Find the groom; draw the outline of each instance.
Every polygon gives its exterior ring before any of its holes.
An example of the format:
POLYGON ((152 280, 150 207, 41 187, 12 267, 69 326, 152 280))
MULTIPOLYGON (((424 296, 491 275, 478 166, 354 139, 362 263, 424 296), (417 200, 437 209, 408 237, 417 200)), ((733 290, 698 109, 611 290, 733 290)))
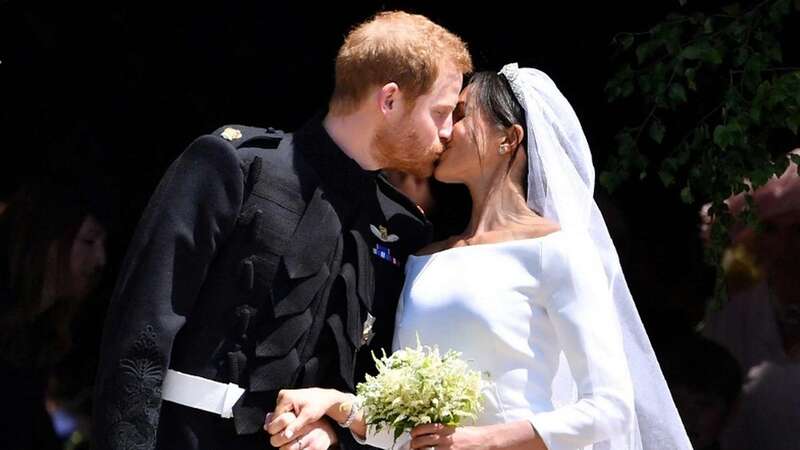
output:
MULTIPOLYGON (((462 40, 423 16, 392 12, 380 14, 355 28, 346 38, 336 58, 336 85, 327 111, 294 133, 231 125, 196 139, 169 168, 144 212, 121 269, 106 322, 95 400, 96 437, 98 449, 261 449, 267 445, 262 429, 266 413, 273 409, 278 389, 316 385, 350 390, 369 367, 371 349, 390 348, 395 307, 401 288, 405 258, 429 240, 430 225, 418 208, 377 173, 381 169, 394 169, 426 178, 450 133, 463 74, 472 70, 470 56, 462 40)), ((307 431, 321 448, 336 442, 348 449, 356 445, 348 433, 335 434, 331 424, 320 421, 307 431)))

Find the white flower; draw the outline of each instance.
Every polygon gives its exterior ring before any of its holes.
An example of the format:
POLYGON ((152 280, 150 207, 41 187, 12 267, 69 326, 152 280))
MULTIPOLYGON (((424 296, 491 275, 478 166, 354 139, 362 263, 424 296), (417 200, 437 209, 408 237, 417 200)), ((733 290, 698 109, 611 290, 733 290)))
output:
POLYGON ((460 426, 466 418, 475 420, 481 408, 481 390, 483 386, 480 373, 469 368, 466 362, 460 359, 460 353, 449 351, 441 358, 437 347, 422 346, 418 340, 416 348, 406 348, 376 360, 378 371, 376 376, 367 375, 366 380, 357 386, 357 394, 361 402, 367 424, 379 430, 387 426, 393 428, 395 437, 416 426, 429 423, 441 423, 448 426, 460 426))

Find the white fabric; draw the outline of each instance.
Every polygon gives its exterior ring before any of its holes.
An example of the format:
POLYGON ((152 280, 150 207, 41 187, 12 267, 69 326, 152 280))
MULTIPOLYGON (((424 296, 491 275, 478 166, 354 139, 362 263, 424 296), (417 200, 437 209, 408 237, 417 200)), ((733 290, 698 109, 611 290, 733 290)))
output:
MULTIPOLYGON (((397 311, 394 349, 415 345, 418 333, 422 343, 460 351, 473 368, 482 372, 488 383, 484 392, 485 408, 475 424, 486 425, 523 420, 529 420, 551 450, 573 450, 628 434, 633 412, 633 394, 622 348, 622 338, 600 260, 586 237, 565 232, 557 232, 541 238, 449 249, 429 256, 411 258, 406 267, 407 281, 397 311), (578 381, 578 400, 557 408, 551 401, 551 388, 561 355, 565 355, 578 381)), ((373 434, 366 441, 371 445, 389 448, 392 438, 385 433, 381 437, 373 434)), ((408 441, 405 435, 398 443, 400 449, 408 441)))
POLYGON ((162 385, 162 399, 186 406, 218 414, 224 418, 231 418, 233 406, 243 394, 245 390, 237 385, 230 383, 226 384, 169 369, 162 385))
MULTIPOLYGON (((414 345, 417 331, 425 344, 457 349, 494 371, 494 401, 490 400, 480 423, 528 418, 542 435, 550 450, 585 448, 595 450, 691 450, 691 446, 623 276, 615 247, 593 197, 595 175, 589 147, 575 112, 546 73, 511 64, 501 70, 526 113, 529 171, 528 207, 559 224, 565 236, 447 250, 427 258, 410 258, 403 302, 405 309, 399 311, 396 346, 414 345), (424 318, 414 312, 438 301, 445 301, 432 317, 424 318), (628 397, 624 379, 632 384, 634 414, 627 418, 628 397), (555 263, 560 259, 546 255, 562 255, 561 265, 555 263), (569 241, 581 243, 577 250, 569 241), (535 264, 537 254, 542 258, 539 265, 535 264), (505 275, 508 270, 517 274, 512 277, 505 275), (464 260, 456 256, 472 254, 464 260), (490 251, 501 248, 510 252, 490 251)), ((369 444, 385 448, 391 447, 391 436, 369 435, 369 444)))
MULTIPOLYGON (((613 449, 667 450, 692 448, 643 326, 623 275, 615 247, 610 237, 604 220, 593 198, 595 176, 591 153, 580 123, 573 109, 550 78, 541 71, 509 64, 499 72, 507 78, 515 95, 525 111, 528 142, 529 179, 528 206, 559 224, 563 230, 588 234, 591 239, 591 244, 600 256, 622 331, 627 366, 634 386, 636 412, 634 426, 629 437, 621 442, 611 444, 613 449)), ((562 365, 554 387, 554 404, 569 403, 575 390, 568 368, 562 365)))

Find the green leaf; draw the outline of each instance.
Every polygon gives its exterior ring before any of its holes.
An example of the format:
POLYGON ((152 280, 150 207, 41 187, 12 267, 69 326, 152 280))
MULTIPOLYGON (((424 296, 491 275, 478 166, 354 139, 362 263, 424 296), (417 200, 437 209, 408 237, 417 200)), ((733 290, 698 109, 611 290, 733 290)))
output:
POLYGON ((733 22, 727 27, 727 31, 733 39, 735 41, 741 44, 744 44, 747 34, 747 29, 745 25, 741 23, 737 22, 733 22))
POLYGON ((758 125, 761 124, 761 111, 760 107, 754 106, 750 109, 749 115, 751 119, 752 119, 754 123, 758 125))
POLYGON ((694 199, 691 188, 687 186, 682 189, 680 194, 681 196, 682 201, 687 204, 690 204, 694 202, 694 199))
POLYGON ((765 104, 771 90, 771 83, 768 81, 763 81, 756 90, 756 94, 753 100, 753 105, 760 107, 765 104))
POLYGON ((709 17, 704 22, 704 33, 709 34, 713 33, 714 29, 713 22, 713 18, 709 17))
POLYGON ((675 175, 665 170, 662 170, 658 173, 661 180, 665 187, 670 187, 675 181, 675 175))
POLYGON ((745 47, 740 47, 736 52, 733 63, 734 67, 742 67, 747 61, 750 56, 750 51, 745 47))
POLYGON ((716 145, 723 149, 725 149, 730 143, 730 133, 725 125, 717 125, 714 130, 713 136, 713 140, 716 145))
POLYGON ((705 15, 704 14, 699 12, 696 12, 690 15, 690 23, 694 25, 698 25, 702 24, 705 19, 705 15))
POLYGON ((772 177, 773 173, 770 167, 766 167, 760 166, 751 171, 749 178, 754 188, 762 186, 772 177))
POLYGON ((719 50, 712 47, 708 41, 704 41, 685 47, 681 54, 682 58, 690 60, 699 60, 711 63, 712 64, 718 64, 722 62, 722 56, 719 50))
POLYGON ((669 157, 664 159, 662 163, 662 170, 666 170, 670 172, 673 172, 677 170, 681 164, 677 158, 669 157))
POLYGON ((760 84, 762 80, 761 73, 765 67, 760 57, 755 55, 749 58, 744 68, 744 81, 748 89, 755 90, 760 84))
POLYGON ((769 18, 775 23, 780 23, 783 19, 791 10, 791 2, 788 0, 779 0, 775 1, 769 10, 769 18))
POLYGON ((774 174, 778 177, 782 175, 787 169, 790 162, 790 158, 781 157, 776 160, 774 164, 774 174))
POLYGON ((679 103, 683 103, 687 102, 687 98, 686 91, 684 87, 681 83, 675 82, 670 86, 669 92, 669 96, 672 101, 677 104, 679 103))
POLYGON ((651 139, 660 145, 662 143, 666 130, 664 125, 657 119, 655 119, 649 128, 648 133, 651 139))
POLYGON ((634 38, 633 34, 627 33, 620 38, 620 45, 621 43, 623 49, 628 49, 634 42, 634 38))
POLYGON ((618 153, 622 156, 628 156, 634 152, 636 145, 636 143, 630 131, 623 131, 618 133, 615 138, 617 142, 618 146, 618 153))
POLYGON ((769 60, 780 63, 783 59, 782 49, 777 45, 767 49, 766 53, 769 60))
POLYGON ((722 61, 722 55, 719 50, 712 48, 708 53, 706 56, 706 61, 716 65, 720 64, 722 61))
POLYGON ((620 89, 620 94, 622 98, 626 98, 633 94, 634 90, 634 85, 632 80, 629 80, 622 84, 622 85, 620 89))
POLYGON ((654 83, 652 82, 651 77, 643 74, 638 81, 639 86, 643 94, 648 94, 652 92, 654 87, 654 83))
POLYGON ((636 51, 637 61, 641 64, 654 53, 661 44, 661 42, 654 40, 644 42, 637 47, 636 51))
POLYGON ((679 26, 675 26, 665 35, 664 40, 664 45, 670 55, 673 55, 678 52, 681 48, 681 42, 682 30, 679 26))
POLYGON ((685 165, 689 160, 692 154, 691 150, 688 145, 683 145, 677 155, 676 160, 677 161, 676 168, 685 165))
POLYGON ((690 90, 696 91, 697 87, 695 83, 696 75, 696 69, 694 68, 689 68, 685 70, 685 75, 687 79, 687 84, 690 90))

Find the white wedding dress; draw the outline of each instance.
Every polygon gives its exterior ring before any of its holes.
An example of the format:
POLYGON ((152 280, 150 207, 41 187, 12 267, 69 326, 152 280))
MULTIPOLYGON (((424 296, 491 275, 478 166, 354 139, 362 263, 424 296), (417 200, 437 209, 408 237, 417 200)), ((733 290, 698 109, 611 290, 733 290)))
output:
MULTIPOLYGON (((633 426, 634 405, 633 392, 617 317, 602 263, 588 236, 560 231, 538 238, 453 248, 425 256, 411 256, 406 265, 406 282, 397 311, 393 349, 416 346, 418 334, 421 344, 459 351, 475 370, 481 371, 488 383, 484 393, 484 408, 475 425, 485 425, 528 420, 541 436, 550 450, 579 449, 598 443, 624 440, 633 426), (556 372, 565 360, 568 364, 577 390, 572 403, 555 405, 551 399, 556 372)), ((395 443, 389 432, 369 433, 366 443, 383 448, 408 448, 407 433, 395 443)))

